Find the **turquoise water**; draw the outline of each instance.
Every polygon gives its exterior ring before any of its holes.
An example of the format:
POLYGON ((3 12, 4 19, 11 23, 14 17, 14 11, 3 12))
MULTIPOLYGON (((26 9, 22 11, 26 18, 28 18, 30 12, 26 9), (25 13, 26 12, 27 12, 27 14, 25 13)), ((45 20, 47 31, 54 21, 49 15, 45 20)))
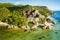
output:
POLYGON ((54 16, 51 17, 56 21, 56 25, 54 25, 54 29, 56 30, 60 30, 60 11, 54 11, 54 16))
POLYGON ((54 11, 54 15, 52 16, 53 20, 54 20, 56 21, 56 25, 54 25, 54 33, 52 34, 53 36, 53 40, 60 40, 60 11, 54 11))

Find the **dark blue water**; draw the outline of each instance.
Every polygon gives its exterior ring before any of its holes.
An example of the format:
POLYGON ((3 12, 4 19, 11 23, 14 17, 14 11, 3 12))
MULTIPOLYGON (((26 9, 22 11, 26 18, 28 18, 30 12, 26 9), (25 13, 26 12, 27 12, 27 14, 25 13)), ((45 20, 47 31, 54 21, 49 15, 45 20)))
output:
POLYGON ((56 22, 60 22, 60 11, 54 11, 54 15, 52 17, 56 20, 58 21, 56 22))
POLYGON ((52 17, 54 21, 55 19, 56 25, 54 25, 54 29, 56 30, 60 30, 60 11, 54 11, 54 15, 52 17))

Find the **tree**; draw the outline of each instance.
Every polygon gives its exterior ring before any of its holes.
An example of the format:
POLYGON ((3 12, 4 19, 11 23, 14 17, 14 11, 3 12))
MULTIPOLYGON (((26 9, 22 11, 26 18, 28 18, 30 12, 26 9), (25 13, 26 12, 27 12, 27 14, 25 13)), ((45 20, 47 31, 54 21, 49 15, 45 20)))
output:
POLYGON ((1 7, 3 8, 0 8, 0 21, 1 21, 12 14, 10 12, 7 8, 3 7, 1 7))

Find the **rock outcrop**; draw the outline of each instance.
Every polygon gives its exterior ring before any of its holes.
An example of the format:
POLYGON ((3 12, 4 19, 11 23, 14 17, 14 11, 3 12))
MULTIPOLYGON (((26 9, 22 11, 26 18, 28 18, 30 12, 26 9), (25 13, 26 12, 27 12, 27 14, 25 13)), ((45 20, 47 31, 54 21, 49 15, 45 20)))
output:
POLYGON ((34 24, 32 28, 37 28, 37 27, 39 24, 40 19, 43 18, 41 19, 45 18, 45 16, 40 14, 38 10, 34 9, 26 11, 25 16, 27 16, 27 20, 29 24, 29 22, 35 23, 34 24))
MULTIPOLYGON (((56 24, 51 20, 48 18, 47 18, 43 15, 37 10, 35 9, 30 9, 32 10, 28 10, 22 15, 27 17, 27 22, 33 24, 33 26, 31 28, 29 25, 25 26, 19 27, 18 28, 31 29, 35 29, 40 28, 44 29, 42 28, 47 29, 51 29, 52 27, 52 25, 56 24), (42 21, 43 20, 45 21, 42 21), (43 22, 43 23, 42 24, 42 22, 43 22)), ((8 28, 15 28, 14 26, 10 25, 9 24, 8 28), (10 26, 11 26, 12 27, 10 27, 10 26)))
POLYGON ((31 9, 31 10, 26 11, 26 13, 23 15, 27 17, 27 20, 29 24, 29 22, 31 22, 35 25, 32 26, 32 29, 35 29, 35 28, 37 29, 37 28, 42 28, 42 29, 45 28, 45 29, 49 28, 50 30, 52 25, 54 25, 54 22, 48 18, 45 18, 45 16, 40 13, 39 13, 39 11, 35 9, 31 9), (39 21, 41 21, 44 20, 45 22, 43 23, 43 26, 42 23, 39 23, 39 21), (43 19, 41 20, 41 19, 43 19), (45 20, 44 20, 45 19, 45 20))

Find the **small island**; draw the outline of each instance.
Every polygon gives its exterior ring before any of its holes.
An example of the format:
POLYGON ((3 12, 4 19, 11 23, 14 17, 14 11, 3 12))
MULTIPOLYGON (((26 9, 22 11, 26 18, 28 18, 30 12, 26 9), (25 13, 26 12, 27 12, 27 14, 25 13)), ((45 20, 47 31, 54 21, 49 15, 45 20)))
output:
POLYGON ((9 3, 0 3, 0 25, 3 24, 6 26, 6 29, 13 28, 18 28, 16 29, 22 28, 27 29, 27 30, 40 28, 45 29, 51 29, 52 27, 52 25, 56 24, 49 18, 48 17, 53 15, 53 11, 49 10, 46 6, 37 6, 23 5, 16 5, 9 3))
MULTIPOLYGON (((1 37, 0 40, 20 40, 21 39, 21 40, 40 40, 41 39, 47 38, 47 36, 52 36, 50 35, 51 29, 53 28, 53 25, 55 25, 55 22, 48 17, 53 15, 53 11, 48 8, 46 6, 31 6, 31 5, 21 5, 20 3, 19 5, 15 5, 10 3, 0 3, 0 36, 1 37), (48 29, 47 31, 46 29, 48 29), (50 31, 50 32, 49 31, 50 31)), ((49 39, 50 37, 48 37, 49 39)), ((51 37, 52 38, 52 37, 51 37)))

